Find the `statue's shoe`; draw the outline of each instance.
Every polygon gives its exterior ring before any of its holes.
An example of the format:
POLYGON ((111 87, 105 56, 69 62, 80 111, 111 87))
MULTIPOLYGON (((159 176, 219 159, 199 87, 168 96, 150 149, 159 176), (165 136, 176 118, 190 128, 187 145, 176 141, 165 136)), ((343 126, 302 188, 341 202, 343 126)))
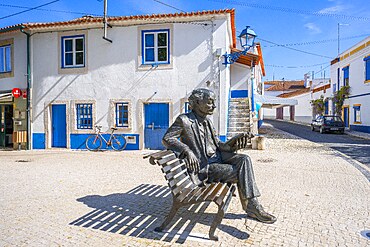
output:
POLYGON ((264 223, 273 224, 275 221, 276 223, 277 218, 271 214, 267 213, 263 208, 261 205, 252 205, 248 204, 246 212, 248 217, 252 218, 264 223))

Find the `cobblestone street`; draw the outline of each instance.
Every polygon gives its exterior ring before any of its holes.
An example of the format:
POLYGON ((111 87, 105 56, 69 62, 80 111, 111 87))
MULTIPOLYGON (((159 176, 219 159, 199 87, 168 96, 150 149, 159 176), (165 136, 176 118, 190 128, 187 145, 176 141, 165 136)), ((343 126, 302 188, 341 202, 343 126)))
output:
POLYGON ((171 196, 159 167, 150 165, 148 161, 142 159, 143 151, 105 152, 71 151, 61 150, 37 151, 0 151, 0 246, 167 246, 171 245, 200 246, 368 246, 370 242, 360 235, 361 230, 370 229, 370 190, 368 181, 354 166, 346 161, 338 152, 267 126, 262 129, 267 137, 266 150, 246 150, 254 163, 254 170, 261 193, 260 201, 267 211, 272 213, 278 217, 278 221, 272 225, 247 220, 237 197, 233 198, 225 218, 217 231, 219 242, 208 241, 208 232, 210 224, 217 209, 213 204, 203 204, 182 209, 167 232, 160 234, 153 232, 154 228, 159 225, 171 207, 171 196))

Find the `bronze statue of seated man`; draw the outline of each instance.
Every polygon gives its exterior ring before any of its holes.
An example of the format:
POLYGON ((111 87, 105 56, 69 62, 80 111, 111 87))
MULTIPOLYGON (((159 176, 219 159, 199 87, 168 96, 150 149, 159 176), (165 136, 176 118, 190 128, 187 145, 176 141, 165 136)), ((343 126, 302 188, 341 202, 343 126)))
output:
POLYGON ((163 138, 163 144, 169 149, 174 151, 180 158, 184 159, 190 175, 194 182, 201 186, 202 184, 215 182, 232 183, 236 183, 237 185, 242 206, 248 216, 264 223, 275 223, 276 217, 264 211, 263 207, 259 203, 257 199, 260 195, 255 179, 251 160, 249 156, 244 154, 237 154, 235 151, 246 147, 248 134, 237 135, 226 142, 221 142, 216 135, 212 122, 207 117, 207 115, 212 115, 215 108, 215 95, 211 90, 204 88, 194 89, 189 98, 191 112, 179 115, 175 121, 169 128, 163 138))

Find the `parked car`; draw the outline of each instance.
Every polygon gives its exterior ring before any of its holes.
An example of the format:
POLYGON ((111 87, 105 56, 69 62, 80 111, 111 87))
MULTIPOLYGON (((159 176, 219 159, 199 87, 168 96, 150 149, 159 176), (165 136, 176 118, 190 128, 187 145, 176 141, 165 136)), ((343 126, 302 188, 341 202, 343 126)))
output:
POLYGON ((343 120, 338 116, 319 116, 311 122, 311 130, 313 131, 318 130, 321 134, 327 132, 335 131, 343 134, 344 132, 344 128, 345 128, 343 120))

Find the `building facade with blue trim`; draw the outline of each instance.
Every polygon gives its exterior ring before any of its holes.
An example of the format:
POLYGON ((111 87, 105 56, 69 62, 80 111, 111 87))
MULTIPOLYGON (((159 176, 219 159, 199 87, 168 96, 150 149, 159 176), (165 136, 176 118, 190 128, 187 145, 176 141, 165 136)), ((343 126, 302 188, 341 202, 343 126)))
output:
MULTIPOLYGON (((110 26, 107 32, 111 43, 102 38, 102 18, 88 16, 65 22, 41 23, 29 24, 23 28, 30 34, 30 64, 32 81, 30 87, 30 149, 66 148, 71 149, 85 149, 85 139, 94 132, 96 125, 102 126, 103 132, 109 132, 113 126, 118 129, 116 133, 123 134, 128 141, 127 150, 150 149, 162 149, 161 138, 168 127, 178 115, 185 112, 188 106, 187 99, 193 89, 206 86, 217 93, 218 107, 213 117, 213 122, 221 138, 226 139, 227 130, 228 105, 230 96, 246 92, 251 68, 244 64, 227 66, 222 65, 222 57, 218 54, 230 53, 232 48, 236 47, 234 10, 219 10, 187 13, 145 16, 113 17, 108 19, 110 26), (241 87, 240 79, 235 80, 232 78, 241 78, 245 84, 241 87), (232 93, 233 88, 241 91, 232 93)), ((0 40, 13 38, 15 43, 24 42, 26 36, 19 35, 20 31, 8 27, 0 29, 0 40)), ((22 46, 18 51, 27 54, 26 46, 22 46)), ((26 55, 21 64, 25 67, 26 55)), ((256 66, 260 60, 255 55, 256 66)))
POLYGON ((370 37, 367 38, 358 43, 340 54, 338 58, 334 59, 331 63, 331 85, 333 90, 333 94, 343 86, 350 86, 350 94, 345 100, 342 109, 342 117, 347 127, 355 131, 370 133, 370 37))

